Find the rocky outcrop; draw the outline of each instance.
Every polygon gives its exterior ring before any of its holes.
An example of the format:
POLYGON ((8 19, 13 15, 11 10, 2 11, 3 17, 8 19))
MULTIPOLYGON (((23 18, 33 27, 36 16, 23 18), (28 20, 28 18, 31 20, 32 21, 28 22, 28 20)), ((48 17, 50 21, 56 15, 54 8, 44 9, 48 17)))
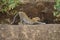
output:
POLYGON ((44 25, 46 24, 42 25, 2 25, 4 24, 0 25, 0 40, 60 40, 60 25, 58 24, 53 24, 55 25, 50 24, 44 25), (58 26, 57 27, 57 25, 58 25, 58 26))

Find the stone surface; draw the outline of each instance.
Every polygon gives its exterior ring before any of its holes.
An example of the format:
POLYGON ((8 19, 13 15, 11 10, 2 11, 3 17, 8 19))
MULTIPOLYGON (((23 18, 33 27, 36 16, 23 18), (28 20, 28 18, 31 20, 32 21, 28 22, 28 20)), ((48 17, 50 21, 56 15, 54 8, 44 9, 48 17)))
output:
POLYGON ((60 40, 60 25, 58 24, 53 24, 55 25, 49 24, 45 25, 47 24, 39 25, 5 25, 1 24, 0 27, 0 40, 60 40))

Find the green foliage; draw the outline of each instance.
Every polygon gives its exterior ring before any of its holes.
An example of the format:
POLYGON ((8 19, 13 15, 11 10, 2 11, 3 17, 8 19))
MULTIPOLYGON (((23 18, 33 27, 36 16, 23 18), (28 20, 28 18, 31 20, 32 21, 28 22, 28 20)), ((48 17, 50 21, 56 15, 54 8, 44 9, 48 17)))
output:
MULTIPOLYGON (((54 12, 54 16, 58 17, 57 16, 60 15, 60 0, 55 0, 56 4, 55 3, 54 8, 56 11, 54 12)), ((60 16, 59 16, 59 17, 60 17, 60 16)))
POLYGON ((20 2, 19 0, 0 0, 0 11, 5 12, 6 12, 10 10, 15 8, 20 2))

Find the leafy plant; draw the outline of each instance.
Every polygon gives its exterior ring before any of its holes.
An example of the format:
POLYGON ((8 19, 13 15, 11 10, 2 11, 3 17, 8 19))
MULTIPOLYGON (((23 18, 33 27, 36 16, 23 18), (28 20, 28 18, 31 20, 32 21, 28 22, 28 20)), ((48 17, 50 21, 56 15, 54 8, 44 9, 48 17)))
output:
MULTIPOLYGON (((56 4, 55 3, 54 8, 56 11, 54 12, 54 16, 58 17, 58 15, 60 15, 60 0, 55 0, 56 4)), ((60 17, 60 16, 59 16, 59 17, 60 17)))
POLYGON ((6 12, 10 10, 15 8, 20 2, 19 0, 0 0, 0 11, 5 12, 6 12))

